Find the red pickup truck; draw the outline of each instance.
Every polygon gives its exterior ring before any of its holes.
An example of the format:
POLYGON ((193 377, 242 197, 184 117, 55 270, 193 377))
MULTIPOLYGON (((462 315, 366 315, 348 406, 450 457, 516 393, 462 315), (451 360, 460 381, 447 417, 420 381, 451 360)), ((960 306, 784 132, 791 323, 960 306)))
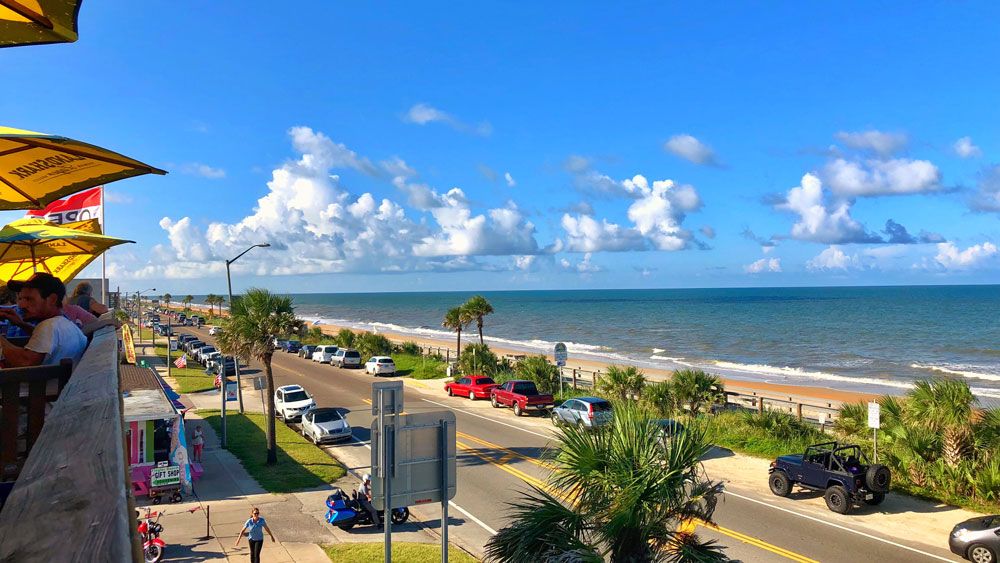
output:
POLYGON ((484 376, 467 376, 459 378, 459 380, 446 383, 444 387, 449 396, 467 396, 470 400, 474 400, 478 398, 485 399, 490 398, 492 389, 498 386, 492 378, 484 376))
POLYGON ((554 399, 552 395, 539 393, 534 382, 527 380, 513 380, 493 389, 491 393, 491 403, 494 408, 505 406, 512 407, 516 416, 521 416, 523 413, 533 411, 545 414, 554 407, 554 399))

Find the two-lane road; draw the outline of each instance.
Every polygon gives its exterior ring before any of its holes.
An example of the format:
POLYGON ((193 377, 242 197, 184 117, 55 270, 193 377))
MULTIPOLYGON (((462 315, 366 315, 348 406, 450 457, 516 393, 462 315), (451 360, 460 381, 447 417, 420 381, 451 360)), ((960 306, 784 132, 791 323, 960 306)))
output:
MULTIPOLYGON (((548 472, 540 454, 553 439, 549 420, 538 417, 516 417, 507 409, 490 409, 488 402, 446 397, 442 382, 410 382, 406 386, 405 409, 410 412, 450 409, 456 414, 459 446, 458 492, 451 506, 454 526, 449 532, 465 546, 480 554, 490 535, 508 524, 506 505, 528 489, 527 484, 542 486, 548 472)), ((906 538, 881 537, 841 524, 836 524, 796 511, 793 505, 780 504, 763 486, 761 490, 729 489, 714 515, 719 529, 698 528, 698 532, 726 546, 729 557, 744 561, 802 561, 842 562, 869 561, 955 561, 946 549, 929 548, 906 538)), ((320 406, 334 406, 348 410, 347 418, 355 430, 356 441, 366 442, 369 435, 371 383, 376 379, 360 370, 344 370, 277 351, 272 363, 276 386, 295 383, 307 388, 320 406)), ((331 451, 357 473, 364 472, 370 458, 367 450, 355 444, 328 446, 331 451)), ((246 391, 246 401, 259 400, 254 391, 246 391)), ((205 330, 193 331, 203 339, 209 338, 205 330)), ((715 480, 726 476, 712 475, 715 480)))

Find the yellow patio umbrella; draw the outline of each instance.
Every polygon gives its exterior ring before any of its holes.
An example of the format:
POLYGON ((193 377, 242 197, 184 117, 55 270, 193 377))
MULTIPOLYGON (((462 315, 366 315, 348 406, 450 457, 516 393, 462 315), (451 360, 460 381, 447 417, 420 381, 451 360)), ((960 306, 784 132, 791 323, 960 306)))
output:
POLYGON ((143 174, 167 174, 164 171, 109 150, 68 138, 0 126, 0 210, 19 209, 41 209, 52 201, 88 188, 143 174))
POLYGON ((78 40, 77 23, 81 0, 0 0, 0 47, 72 42, 78 40))
POLYGON ((134 241, 100 235, 100 227, 98 219, 58 225, 36 218, 27 218, 15 221, 0 229, 0 283, 13 279, 27 279, 37 271, 48 272, 65 282, 74 278, 82 269, 112 246, 134 241))

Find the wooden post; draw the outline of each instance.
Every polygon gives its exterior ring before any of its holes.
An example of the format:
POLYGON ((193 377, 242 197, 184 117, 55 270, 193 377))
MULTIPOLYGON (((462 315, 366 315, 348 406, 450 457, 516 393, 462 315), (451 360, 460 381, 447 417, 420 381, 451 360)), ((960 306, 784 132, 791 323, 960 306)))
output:
POLYGON ((450 363, 450 348, 447 348, 446 351, 446 363, 450 363))
POLYGON ((797 417, 800 422, 803 418, 802 408, 802 404, 801 403, 797 403, 796 407, 797 411, 797 417))
POLYGON ((596 371, 592 372, 592 384, 594 389, 596 389, 598 377, 599 375, 599 371, 596 371))
POLYGON ((577 370, 575 367, 572 371, 572 386, 574 391, 578 390, 577 389, 577 370))
POLYGON ((764 398, 762 397, 758 397, 758 412, 762 414, 763 414, 764 410, 764 398))

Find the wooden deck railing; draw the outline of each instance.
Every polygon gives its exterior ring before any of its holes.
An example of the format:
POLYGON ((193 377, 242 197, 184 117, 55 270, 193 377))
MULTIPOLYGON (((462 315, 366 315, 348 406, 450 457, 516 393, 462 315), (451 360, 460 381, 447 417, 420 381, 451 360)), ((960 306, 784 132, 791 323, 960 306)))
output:
POLYGON ((134 548, 134 520, 127 481, 122 406, 118 372, 118 339, 112 327, 98 331, 48 415, 3 509, 0 513, 0 561, 92 561, 123 562, 142 557, 134 548))
POLYGON ((58 365, 54 365, 4 369, 0 370, 0 431, 0 482, 10 482, 16 479, 25 460, 40 435, 44 422, 47 405, 55 402, 70 378, 72 371, 72 360, 65 360, 58 365), (21 419, 26 420, 26 427, 22 435, 21 419))

